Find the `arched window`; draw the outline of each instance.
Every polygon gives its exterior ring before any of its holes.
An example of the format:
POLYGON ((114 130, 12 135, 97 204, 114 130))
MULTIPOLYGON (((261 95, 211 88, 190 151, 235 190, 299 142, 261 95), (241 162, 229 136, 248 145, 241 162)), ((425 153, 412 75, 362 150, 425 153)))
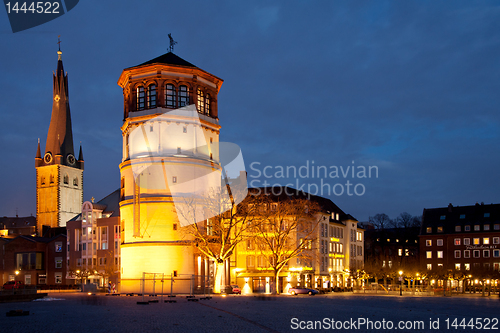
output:
POLYGON ((53 184, 54 182, 54 176, 52 175, 51 174, 49 180, 50 178, 50 184, 53 184))
POLYGON ((143 110, 145 107, 145 98, 144 87, 142 86, 138 86, 140 87, 137 87, 136 95, 137 105, 137 110, 143 110))
POLYGON ((41 185, 45 185, 45 176, 42 176, 41 179, 41 185))
POLYGON ((184 106, 189 105, 189 89, 187 86, 183 85, 182 85, 180 86, 179 87, 179 107, 183 107, 184 106))
POLYGON ((210 115, 211 113, 210 96, 209 94, 206 94, 205 99, 205 113, 206 115, 210 115))
POLYGON ((198 88, 197 90, 198 106, 198 112, 202 114, 204 114, 205 106, 204 98, 204 94, 202 90, 198 88))
POLYGON ((155 108, 156 106, 156 85, 154 84, 152 84, 148 86, 147 97, 147 107, 150 108, 155 108))
POLYGON ((73 180, 73 184, 74 186, 78 186, 78 178, 75 177, 73 180))
POLYGON ((175 108, 176 106, 176 93, 175 86, 172 84, 166 84, 165 89, 165 106, 168 108, 175 108))
POLYGON ((64 175, 63 180, 64 184, 68 184, 69 182, 69 177, 66 173, 66 175, 64 175))

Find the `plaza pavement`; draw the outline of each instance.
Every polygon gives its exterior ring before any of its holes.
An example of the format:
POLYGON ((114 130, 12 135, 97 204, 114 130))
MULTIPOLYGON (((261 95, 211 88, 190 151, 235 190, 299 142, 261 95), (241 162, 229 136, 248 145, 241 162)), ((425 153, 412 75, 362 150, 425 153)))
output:
MULTIPOLYGON (((398 329, 399 332, 471 332, 470 328, 446 328, 446 318, 450 319, 449 324, 456 318, 469 322, 471 318, 486 318, 498 320, 500 305, 499 296, 485 297, 458 297, 369 296, 347 293, 337 293, 313 296, 303 295, 295 296, 263 297, 232 295, 226 297, 216 296, 209 300, 189 301, 184 297, 176 297, 177 303, 153 303, 146 305, 136 304, 143 299, 138 296, 106 296, 102 294, 91 295, 76 293, 49 293, 49 301, 40 301, 0 304, 0 332, 166 332, 296 332, 302 330, 291 327, 306 327, 315 321, 322 321, 322 327, 316 322, 316 329, 306 331, 339 331, 338 329, 328 329, 324 321, 332 323, 331 319, 348 325, 349 329, 341 331, 366 332, 376 332, 376 321, 381 325, 383 320, 390 321, 395 325, 400 321, 422 321, 424 325, 423 329, 398 329), (30 311, 29 316, 7 317, 6 312, 18 309, 30 311), (358 318, 372 322, 375 328, 369 329, 365 326, 356 325, 358 318), (430 321, 434 322, 434 329, 431 329, 430 321), (435 324, 439 319, 439 329, 435 324), (351 322, 356 323, 353 328, 351 322)), ((500 331, 500 322, 494 331, 500 331)), ((377 331, 390 331, 382 328, 377 331)))

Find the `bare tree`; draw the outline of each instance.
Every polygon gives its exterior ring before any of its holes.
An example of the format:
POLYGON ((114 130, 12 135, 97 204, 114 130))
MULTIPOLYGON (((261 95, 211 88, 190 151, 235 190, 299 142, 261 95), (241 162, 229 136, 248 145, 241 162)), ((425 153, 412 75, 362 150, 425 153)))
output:
POLYGON ((391 226, 391 220, 387 214, 381 213, 383 214, 376 214, 376 215, 372 217, 370 215, 369 220, 369 222, 373 224, 377 229, 385 229, 391 226))
POLYGON ((224 269, 224 262, 229 259, 238 244, 246 239, 247 235, 246 231, 251 227, 254 214, 253 209, 237 209, 237 204, 240 200, 236 198, 243 194, 227 191, 227 188, 223 187, 220 189, 213 189, 207 194, 201 197, 193 196, 185 199, 183 205, 176 205, 177 210, 179 217, 188 222, 181 230, 187 237, 192 239, 194 245, 199 252, 215 262, 215 272, 214 293, 220 293, 223 280, 224 269))
POLYGON ((304 199, 296 199, 288 197, 284 200, 273 201, 271 197, 262 196, 253 203, 259 206, 258 219, 254 222, 253 235, 256 243, 260 252, 266 259, 272 269, 274 274, 275 292, 279 294, 279 274, 286 264, 293 258, 300 257, 305 260, 313 258, 312 253, 312 247, 316 238, 317 227, 320 220, 319 214, 319 205, 315 202, 304 199))

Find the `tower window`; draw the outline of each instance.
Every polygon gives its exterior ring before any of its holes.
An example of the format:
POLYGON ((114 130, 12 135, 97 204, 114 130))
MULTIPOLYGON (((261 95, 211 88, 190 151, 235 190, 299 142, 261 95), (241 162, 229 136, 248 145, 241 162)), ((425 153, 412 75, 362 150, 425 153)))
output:
POLYGON ((155 108, 156 106, 156 85, 154 84, 152 84, 148 86, 147 97, 147 102, 148 108, 155 108))
POLYGON ((198 88, 197 90, 198 104, 198 112, 202 114, 205 114, 205 105, 204 94, 202 90, 198 88))
POLYGON ((166 84, 165 89, 165 106, 168 108, 175 108, 176 106, 176 91, 174 85, 170 84, 166 84))
POLYGON ((145 107, 145 98, 144 87, 142 86, 138 86, 140 87, 137 87, 136 95, 137 101, 137 110, 143 110, 145 107))
POLYGON ((210 96, 209 94, 206 94, 205 101, 205 113, 206 115, 210 115, 211 113, 210 96))
POLYGON ((40 182, 41 180, 41 185, 45 185, 45 178, 46 177, 42 176, 40 182))
POLYGON ((179 107, 183 107, 184 106, 189 105, 189 90, 187 86, 183 85, 182 85, 180 86, 179 87, 179 107))
POLYGON ((75 177, 73 180, 73 184, 74 186, 78 186, 78 178, 75 177))
POLYGON ((67 175, 66 174, 63 178, 63 180, 64 184, 68 184, 69 182, 69 176, 67 175))
POLYGON ((52 175, 50 175, 50 184, 53 184, 54 182, 54 176, 52 175))

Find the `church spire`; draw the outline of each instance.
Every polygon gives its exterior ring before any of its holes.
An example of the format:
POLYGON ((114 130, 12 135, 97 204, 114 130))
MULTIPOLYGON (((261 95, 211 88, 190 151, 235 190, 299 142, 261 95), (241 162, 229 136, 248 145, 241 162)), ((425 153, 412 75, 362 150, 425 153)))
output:
POLYGON ((68 75, 64 73, 62 58, 62 53, 60 50, 60 42, 59 40, 58 60, 57 69, 53 76, 53 102, 51 120, 47 137, 45 155, 50 154, 50 158, 45 158, 45 164, 51 164, 56 163, 70 166, 74 166, 74 148, 73 143, 71 119, 69 103, 68 84, 68 75), (55 159, 56 153, 61 155, 60 161, 55 159))

